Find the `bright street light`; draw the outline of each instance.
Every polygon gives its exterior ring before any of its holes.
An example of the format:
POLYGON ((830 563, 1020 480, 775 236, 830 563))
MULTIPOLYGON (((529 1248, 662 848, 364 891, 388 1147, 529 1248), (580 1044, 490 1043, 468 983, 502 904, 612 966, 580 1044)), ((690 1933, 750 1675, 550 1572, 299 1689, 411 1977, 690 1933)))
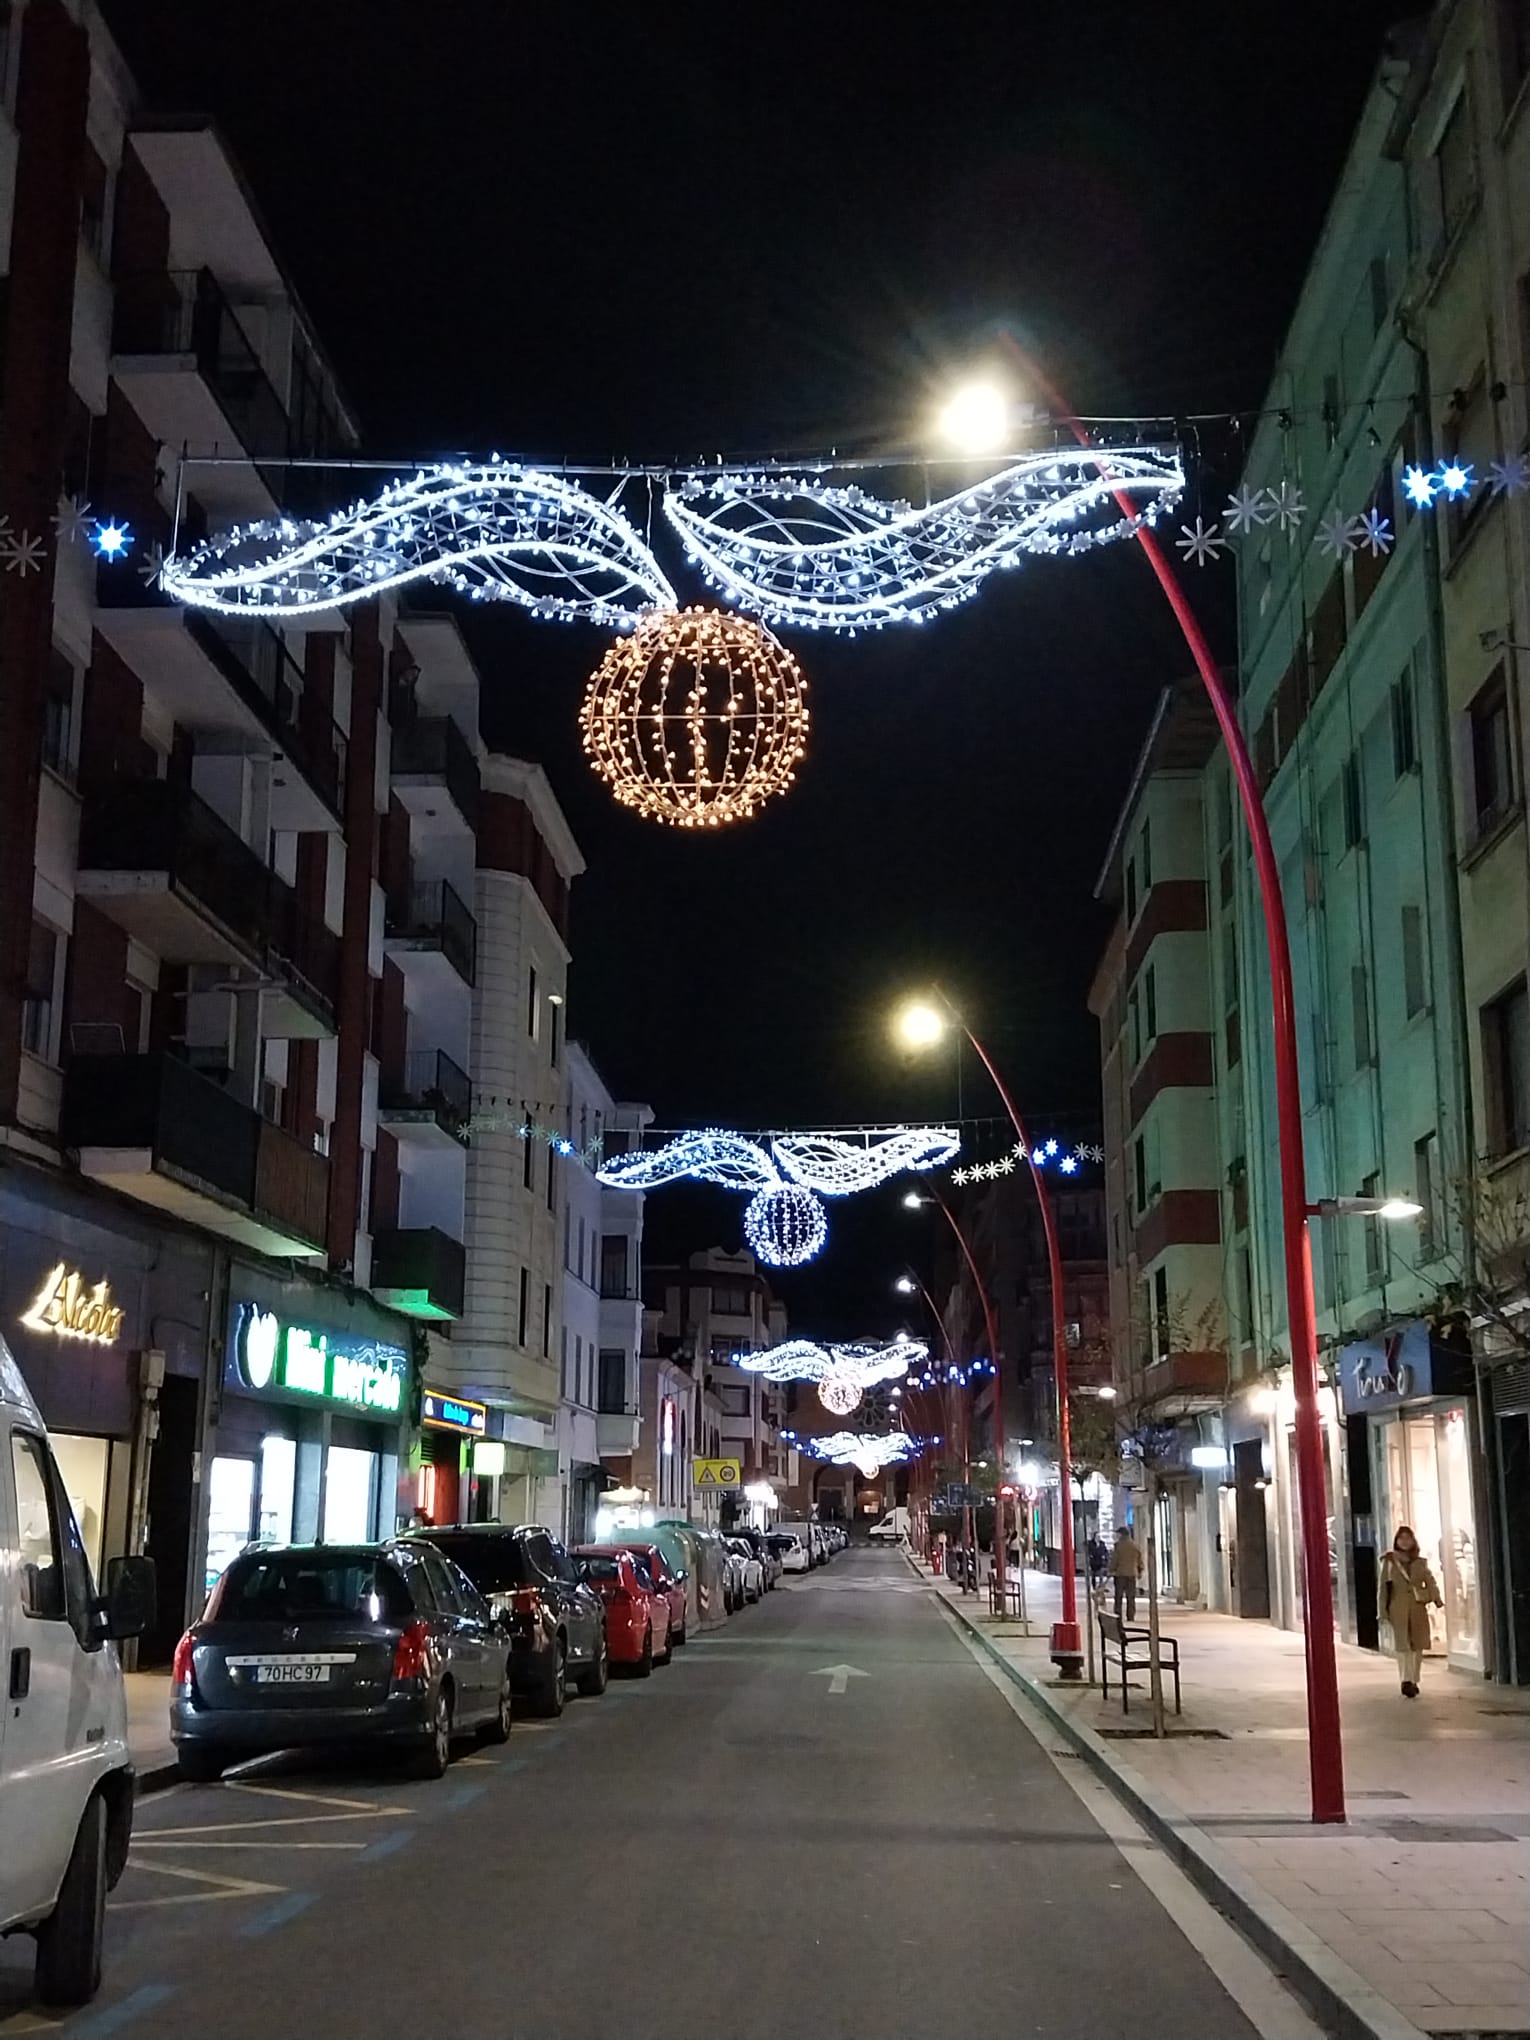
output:
POLYGON ((940 436, 949 445, 962 452, 975 455, 994 453, 1004 448, 1011 429, 1012 402, 1006 391, 995 382, 977 381, 958 388, 941 407, 937 421, 940 436))
POLYGON ((902 1202, 904 1207, 910 1209, 919 1209, 927 1200, 914 1191, 909 1191, 904 1195, 902 1202))
POLYGON ((915 1282, 905 1274, 897 1279, 894 1286, 897 1292, 906 1295, 914 1293, 916 1286, 915 1282))
POLYGON ((920 1050, 933 1046, 943 1038, 947 1025, 944 1015, 928 1001, 915 999, 906 1003, 894 1016, 894 1032, 905 1047, 911 1050, 920 1050))
POLYGON ((1355 1196, 1320 1199, 1309 1207, 1309 1215, 1317 1217, 1376 1217, 1392 1223, 1416 1219, 1424 1212, 1421 1204, 1401 1196, 1393 1196, 1385 1198, 1355 1196))

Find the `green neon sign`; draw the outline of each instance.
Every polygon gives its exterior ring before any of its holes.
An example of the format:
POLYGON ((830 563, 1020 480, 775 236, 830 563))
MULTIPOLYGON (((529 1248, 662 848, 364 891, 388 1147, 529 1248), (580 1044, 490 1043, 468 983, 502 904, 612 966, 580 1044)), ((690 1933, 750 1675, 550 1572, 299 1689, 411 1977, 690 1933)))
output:
POLYGON ((287 1321, 249 1301, 233 1306, 229 1365, 232 1383, 247 1392, 288 1401, 314 1401, 377 1416, 398 1416, 402 1410, 410 1362, 403 1348, 287 1321))

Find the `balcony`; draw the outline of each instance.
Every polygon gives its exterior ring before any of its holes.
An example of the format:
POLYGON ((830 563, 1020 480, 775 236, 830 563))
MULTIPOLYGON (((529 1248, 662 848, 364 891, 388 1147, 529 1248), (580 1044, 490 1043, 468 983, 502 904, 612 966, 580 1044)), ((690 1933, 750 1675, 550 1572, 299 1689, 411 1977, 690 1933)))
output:
POLYGON ((306 910, 291 887, 273 873, 268 875, 273 900, 267 954, 268 964, 274 983, 268 989, 262 1016, 264 1031, 279 1039, 317 1039, 332 1036, 337 1030, 336 1012, 339 992, 341 939, 326 923, 306 910))
POLYGON ((413 969, 428 975, 441 974, 443 964, 470 988, 474 983, 476 966, 476 922, 449 882, 438 880, 411 884, 388 898, 385 925, 385 948, 407 974, 413 969))
POLYGON ((401 1075, 396 1079, 384 1075, 379 1082, 379 1120, 400 1142, 414 1142, 426 1147, 451 1148, 466 1147, 472 1110, 472 1086, 465 1072, 441 1050, 424 1050, 407 1054, 401 1075))
POLYGON ((125 1195, 274 1258, 305 1256, 322 1251, 326 1229, 329 1165, 327 1159, 268 1122, 189 1065, 162 1051, 148 1055, 78 1056, 65 1071, 60 1129, 64 1144, 77 1152, 82 1174, 125 1195))
POLYGON ((480 788, 479 766, 468 742, 451 716, 416 716, 396 722, 391 733, 391 778, 394 789, 412 817, 415 837, 434 832, 453 832, 472 836, 476 829, 480 788))
POLYGON ((406 1314, 425 1320, 460 1319, 465 1306, 465 1246, 436 1227, 379 1230, 372 1239, 371 1291, 378 1300, 406 1314))
POLYGON ((270 872, 255 853, 186 785, 161 779, 122 780, 86 799, 82 821, 76 891, 166 962, 263 966, 270 921, 270 872))
POLYGON ((193 454, 249 457, 197 469, 196 495, 215 524, 264 517, 281 506, 283 478, 279 467, 262 468, 262 463, 281 463, 292 450, 287 411, 230 301, 207 269, 156 272, 123 279, 118 285, 112 336, 112 372, 151 434, 174 449, 186 446, 193 454))
POLYGON ((305 696, 303 672, 276 631, 260 620, 228 617, 176 604, 138 576, 103 563, 97 572, 97 629, 142 680, 155 703, 196 736, 217 739, 226 750, 277 753, 271 797, 271 827, 299 832, 334 832, 340 818, 347 754, 346 734, 305 696))
POLYGON ((597 1414, 597 1452, 602 1457, 624 1458, 634 1453, 638 1448, 640 1437, 640 1418, 637 1412, 612 1412, 602 1411, 597 1414))

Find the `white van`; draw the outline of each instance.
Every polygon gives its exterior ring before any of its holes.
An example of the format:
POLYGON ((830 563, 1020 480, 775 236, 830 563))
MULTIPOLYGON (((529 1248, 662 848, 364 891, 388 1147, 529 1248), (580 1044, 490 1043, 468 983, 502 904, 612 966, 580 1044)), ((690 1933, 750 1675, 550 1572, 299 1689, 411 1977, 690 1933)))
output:
POLYGON ((23 1931, 35 1935, 37 1991, 44 2004, 68 2005, 90 1999, 100 1983, 106 1893, 125 1868, 131 1832, 134 1790, 121 1669, 113 1639, 139 1634, 152 1616, 153 1566, 146 1558, 116 1559, 108 1564, 106 1595, 97 1597, 77 1526, 36 1405, 4 1340, 0 1338, 0 1758, 0 1935, 23 1931))
POLYGON ((869 1540, 885 1542, 906 1542, 910 1534, 910 1515, 907 1507, 899 1506, 889 1510, 879 1522, 872 1526, 868 1533, 869 1540))

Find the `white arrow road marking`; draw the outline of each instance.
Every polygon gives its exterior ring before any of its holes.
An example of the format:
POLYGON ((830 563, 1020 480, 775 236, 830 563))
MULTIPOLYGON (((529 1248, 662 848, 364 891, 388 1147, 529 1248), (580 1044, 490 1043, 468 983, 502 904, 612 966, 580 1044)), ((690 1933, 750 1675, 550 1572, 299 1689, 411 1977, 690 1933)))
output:
POLYGON ((848 1689, 848 1683, 851 1678, 865 1678, 869 1675, 857 1668, 846 1664, 840 1664, 835 1666, 819 1668, 812 1676, 828 1676, 829 1682, 827 1693, 831 1696, 844 1695, 848 1689))
POLYGON ((131 1866, 142 1871, 186 1881, 211 1888, 169 1897, 131 1900, 109 1900, 108 1907, 113 1912, 156 1908, 280 1893, 285 1887, 267 1882, 229 1877, 156 1862, 142 1862, 135 1853, 130 1859, 131 1866))

